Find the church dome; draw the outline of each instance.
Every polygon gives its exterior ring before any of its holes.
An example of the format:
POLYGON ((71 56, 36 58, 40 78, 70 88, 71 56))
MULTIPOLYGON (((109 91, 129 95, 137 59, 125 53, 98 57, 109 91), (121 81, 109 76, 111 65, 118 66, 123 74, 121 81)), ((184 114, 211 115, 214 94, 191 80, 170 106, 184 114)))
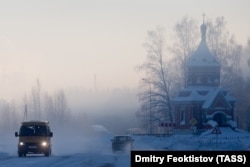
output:
POLYGON ((189 59, 187 63, 187 66, 192 67, 199 67, 210 66, 214 66, 219 67, 220 65, 219 63, 209 50, 206 41, 206 33, 207 27, 204 23, 200 26, 201 32, 201 41, 197 49, 194 53, 189 59))

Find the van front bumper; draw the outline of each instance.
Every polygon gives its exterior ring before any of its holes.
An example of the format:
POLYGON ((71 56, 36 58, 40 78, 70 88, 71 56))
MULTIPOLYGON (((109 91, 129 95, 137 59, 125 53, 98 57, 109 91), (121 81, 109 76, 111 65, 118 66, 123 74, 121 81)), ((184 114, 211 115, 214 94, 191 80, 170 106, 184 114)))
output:
POLYGON ((19 142, 18 149, 18 153, 39 153, 37 154, 41 153, 45 153, 50 151, 50 145, 43 145, 40 143, 24 143, 20 144, 19 142))

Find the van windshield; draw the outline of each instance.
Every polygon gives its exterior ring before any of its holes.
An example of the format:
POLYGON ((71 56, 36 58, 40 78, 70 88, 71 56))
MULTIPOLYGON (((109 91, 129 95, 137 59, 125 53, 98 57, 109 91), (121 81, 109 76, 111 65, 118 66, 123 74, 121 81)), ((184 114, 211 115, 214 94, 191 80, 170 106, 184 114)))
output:
POLYGON ((34 125, 24 125, 26 126, 21 126, 20 131, 20 136, 47 136, 48 134, 48 128, 46 126, 34 125))

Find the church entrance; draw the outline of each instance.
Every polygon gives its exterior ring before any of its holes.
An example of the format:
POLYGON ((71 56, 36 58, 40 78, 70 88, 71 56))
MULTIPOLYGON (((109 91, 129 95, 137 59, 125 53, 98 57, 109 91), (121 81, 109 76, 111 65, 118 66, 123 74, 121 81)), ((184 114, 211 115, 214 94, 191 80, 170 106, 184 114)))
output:
POLYGON ((225 114, 221 113, 217 113, 213 116, 213 120, 217 122, 218 126, 222 127, 225 126, 226 126, 226 119, 225 114))

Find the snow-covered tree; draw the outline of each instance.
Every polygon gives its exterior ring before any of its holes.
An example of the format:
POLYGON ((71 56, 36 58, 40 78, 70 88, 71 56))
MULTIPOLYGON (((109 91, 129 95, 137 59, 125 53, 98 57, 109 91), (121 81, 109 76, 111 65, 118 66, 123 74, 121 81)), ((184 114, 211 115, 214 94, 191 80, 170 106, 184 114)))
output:
POLYGON ((240 62, 242 55, 242 46, 237 43, 234 36, 227 30, 226 26, 226 22, 224 18, 225 17, 217 17, 214 22, 210 20, 210 21, 207 22, 208 29, 207 38, 207 42, 209 46, 209 48, 212 53, 219 61, 221 65, 221 72, 220 83, 222 86, 234 91, 233 89, 236 83, 235 82, 239 76, 240 74, 240 62))
POLYGON ((194 52, 197 46, 198 38, 199 40, 198 32, 198 28, 195 20, 186 16, 184 17, 183 17, 181 21, 176 23, 174 27, 174 42, 173 47, 169 48, 172 53, 173 53, 174 57, 172 61, 173 61, 177 72, 175 73, 176 75, 176 80, 178 80, 180 85, 180 87, 182 87, 186 86, 187 75, 185 67, 187 62, 189 58, 194 52))
POLYGON ((237 116, 238 122, 240 127, 249 131, 250 131, 250 95, 249 97, 250 91, 250 74, 249 76, 250 67, 249 63, 250 59, 250 40, 249 38, 247 45, 244 47, 243 52, 243 56, 241 62, 241 77, 236 80, 237 83, 234 88, 236 97, 237 98, 236 109, 237 113, 236 118, 237 116))
POLYGON ((173 84, 172 75, 170 71, 171 67, 167 60, 166 49, 166 44, 164 38, 164 31, 163 27, 157 27, 157 29, 153 31, 149 31, 148 34, 146 43, 144 45, 147 50, 147 56, 146 60, 143 64, 138 67, 138 70, 145 73, 145 77, 142 79, 140 92, 138 95, 141 105, 140 109, 137 114, 143 121, 145 126, 149 126, 149 133, 153 133, 154 131, 161 121, 173 122, 174 120, 172 113, 171 100, 171 92, 173 84))

